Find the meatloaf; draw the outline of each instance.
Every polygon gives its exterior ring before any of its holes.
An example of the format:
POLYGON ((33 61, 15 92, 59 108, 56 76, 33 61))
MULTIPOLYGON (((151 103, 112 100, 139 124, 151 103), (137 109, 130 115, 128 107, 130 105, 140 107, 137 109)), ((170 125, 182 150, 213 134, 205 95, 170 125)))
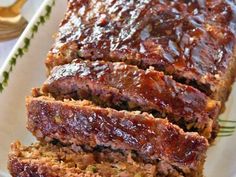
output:
POLYGON ((26 101, 27 105, 28 122, 27 124, 28 130, 32 132, 35 137, 42 141, 49 142, 58 141, 66 145, 85 145, 93 148, 98 145, 113 148, 111 149, 131 150, 135 151, 140 156, 144 159, 151 160, 160 160, 173 166, 188 174, 189 173, 202 171, 204 160, 205 162, 205 154, 207 150, 208 144, 207 140, 202 136, 196 133, 185 132, 177 126, 170 123, 165 119, 158 119, 146 113, 141 114, 137 112, 118 111, 108 108, 103 108, 92 105, 91 102, 85 101, 68 101, 70 100, 58 101, 48 97, 28 97, 26 101))
MULTIPOLYGON (((12 144, 12 145, 9 157, 8 167, 10 172, 13 177, 87 177, 161 177, 182 177, 186 175, 169 164, 158 161, 153 164, 141 161, 133 152, 125 153, 104 148, 99 148, 89 151, 79 146, 73 148, 73 150, 69 147, 58 145, 39 143, 35 143, 29 146, 24 146, 19 142, 12 144)), ((192 173, 186 176, 197 177, 201 177, 202 173, 192 173)))
POLYGON ((112 107, 117 109, 134 110, 139 110, 148 112, 154 114, 159 117, 165 117, 167 116, 170 121, 179 125, 186 130, 196 131, 209 139, 214 139, 218 129, 217 119, 220 111, 220 103, 209 98, 203 93, 193 87, 181 84, 173 80, 170 76, 166 76, 161 72, 150 69, 145 70, 139 69, 135 66, 117 62, 111 62, 97 61, 93 62, 89 61, 83 61, 77 60, 76 62, 55 67, 51 72, 51 74, 43 85, 42 90, 45 93, 49 93, 58 99, 68 98, 79 99, 88 99, 102 106, 112 107))
POLYGON ((235 44, 236 6, 233 0, 194 0, 190 1, 182 0, 175 1, 165 0, 160 1, 152 0, 139 0, 135 1, 125 0, 108 0, 100 1, 96 0, 92 1, 88 0, 70 0, 67 12, 64 19, 61 24, 53 46, 45 62, 50 71, 54 66, 70 62, 76 58, 95 60, 122 61, 144 68, 151 66, 168 74, 173 76, 176 80, 189 84, 199 89, 215 100, 219 100, 223 102, 226 100, 236 73, 235 44))

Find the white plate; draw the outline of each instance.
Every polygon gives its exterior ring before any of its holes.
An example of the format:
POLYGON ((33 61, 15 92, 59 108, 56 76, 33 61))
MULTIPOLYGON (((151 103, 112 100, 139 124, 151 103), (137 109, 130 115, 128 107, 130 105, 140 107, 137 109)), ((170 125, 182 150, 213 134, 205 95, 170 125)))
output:
MULTIPOLYGON (((38 12, 32 20, 12 51, 1 70, 0 84, 3 78, 2 71, 9 71, 12 65, 12 72, 3 75, 9 75, 8 84, 0 94, 0 177, 4 177, 9 176, 6 165, 7 165, 7 155, 9 151, 10 143, 17 139, 21 141, 25 144, 29 144, 36 140, 31 135, 26 129, 26 118, 24 98, 29 95, 32 87, 40 86, 46 77, 44 63, 45 57, 53 42, 52 35, 57 31, 58 25, 63 16, 66 9, 66 0, 57 0, 54 6, 53 4, 54 0, 46 0, 40 8, 38 12), (51 7, 51 13, 50 18, 46 19, 44 24, 42 24, 42 19, 51 7), (38 26, 38 32, 34 31, 34 36, 32 36, 32 28, 36 29, 34 25, 38 26), (23 49, 25 44, 28 49, 27 51, 23 49), (16 54, 21 54, 21 51, 23 51, 22 57, 16 54), (15 61, 16 61, 15 65, 9 64, 15 61)), ((205 177, 236 177, 236 132, 233 136, 219 139, 217 140, 217 144, 209 149, 207 161, 205 167, 205 177)), ((236 119, 236 85, 235 85, 228 102, 226 112, 220 117, 223 119, 236 119)))

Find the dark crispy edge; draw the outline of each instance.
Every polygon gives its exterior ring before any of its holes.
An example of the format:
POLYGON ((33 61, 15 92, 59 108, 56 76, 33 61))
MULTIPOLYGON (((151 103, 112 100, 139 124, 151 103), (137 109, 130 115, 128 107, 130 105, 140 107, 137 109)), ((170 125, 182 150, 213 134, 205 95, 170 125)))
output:
MULTIPOLYGON (((221 102, 221 108, 220 113, 222 113, 224 112, 226 108, 225 105, 231 92, 233 85, 235 81, 236 75, 236 45, 235 45, 233 53, 233 55, 230 59, 230 61, 228 65, 228 68, 225 73, 215 81, 216 83, 213 89, 217 90, 213 92, 212 92, 210 96, 211 99, 217 100, 221 102)), ((220 126, 218 122, 218 118, 217 118, 213 121, 211 138, 208 142, 213 143, 215 138, 216 138, 220 128, 220 126)))
POLYGON ((229 96, 232 89, 232 87, 236 77, 236 44, 233 51, 233 54, 228 65, 228 67, 225 74, 224 72, 222 76, 217 80, 218 84, 216 84, 215 88, 216 90, 211 96, 213 99, 218 100, 222 102, 222 112, 223 112, 225 108, 225 104, 224 104, 228 99, 229 96))

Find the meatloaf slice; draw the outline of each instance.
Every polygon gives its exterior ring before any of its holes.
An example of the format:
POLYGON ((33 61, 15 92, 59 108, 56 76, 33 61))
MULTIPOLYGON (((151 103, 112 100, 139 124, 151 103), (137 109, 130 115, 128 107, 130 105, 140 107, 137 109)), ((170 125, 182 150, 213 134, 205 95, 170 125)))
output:
POLYGON ((175 1, 165 0, 160 1, 152 0, 139 0, 135 1, 125 0, 108 0, 100 1, 96 0, 92 1, 88 0, 71 0, 68 4, 68 9, 64 19, 60 26, 54 45, 48 55, 46 62, 47 67, 51 70, 54 66, 67 63, 78 57, 83 59, 117 61, 123 61, 144 68, 151 66, 173 76, 178 80, 196 87, 207 94, 213 99, 224 102, 227 98, 236 73, 235 44, 236 26, 236 5, 233 1, 215 0, 194 0, 190 1, 182 0, 175 1))
POLYGON ((67 177, 120 177, 182 177, 187 176, 196 177, 200 177, 203 175, 200 171, 186 175, 169 164, 158 161, 154 163, 144 162, 137 157, 133 152, 124 153, 122 152, 100 147, 99 149, 97 148, 92 151, 84 150, 84 148, 79 146, 75 147, 73 151, 70 147, 63 146, 59 144, 56 145, 40 143, 35 143, 29 146, 23 146, 19 141, 11 145, 11 151, 9 155, 8 167, 10 172, 13 177, 67 177))
POLYGON ((136 112, 118 111, 108 108, 103 108, 92 105, 91 102, 85 101, 70 101, 66 100, 62 101, 57 101, 49 97, 26 98, 28 119, 27 127, 39 140, 49 142, 57 140, 66 145, 72 144, 79 145, 85 145, 93 148, 99 145, 109 147, 113 149, 129 150, 133 150, 144 159, 149 160, 159 160, 169 164, 187 174, 202 171, 208 144, 207 140, 202 136, 200 136, 196 133, 185 132, 177 126, 170 123, 165 119, 161 119, 155 118, 146 113, 141 114, 136 112))
MULTIPOLYGON (((157 167, 160 169, 158 174, 164 174, 164 171, 160 168, 161 166, 157 164, 153 165, 149 163, 137 162, 132 158, 131 153, 127 155, 121 152, 115 151, 108 149, 95 150, 91 152, 89 151, 85 151, 80 147, 76 147, 75 151, 68 147, 64 147, 60 145, 56 145, 39 143, 35 143, 29 146, 24 146, 19 142, 15 142, 17 143, 12 144, 11 149, 12 149, 9 155, 8 167, 12 176, 15 177, 30 177, 28 176, 41 177, 109 177, 113 176, 128 177, 153 177, 157 175, 157 167)), ((172 175, 177 177, 178 175, 182 176, 181 173, 174 169, 170 168, 164 176, 168 176, 172 175)))
POLYGON ((168 76, 166 76, 161 72, 150 69, 145 70, 139 69, 135 66, 117 62, 113 63, 111 62, 97 61, 93 62, 89 61, 83 61, 77 60, 75 63, 67 64, 60 66, 54 68, 47 80, 44 84, 42 90, 45 93, 49 93, 58 99, 68 98, 79 99, 88 99, 102 106, 112 107, 117 109, 138 110, 150 112, 158 116, 168 117, 169 120, 179 125, 186 130, 195 131, 209 139, 214 139, 218 128, 217 118, 220 111, 220 103, 209 98, 203 93, 192 87, 178 83, 168 76), (214 130, 212 131, 212 126, 214 130))

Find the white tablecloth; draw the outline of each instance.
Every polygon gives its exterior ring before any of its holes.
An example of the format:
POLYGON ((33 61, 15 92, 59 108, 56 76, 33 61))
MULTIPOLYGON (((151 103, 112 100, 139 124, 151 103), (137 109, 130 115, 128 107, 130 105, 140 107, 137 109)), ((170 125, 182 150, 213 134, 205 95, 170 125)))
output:
MULTIPOLYGON (((22 10, 22 13, 25 18, 29 21, 31 21, 30 20, 40 6, 43 1, 44 0, 28 0, 24 6, 22 10)), ((4 42, 0 42, 0 68, 7 57, 9 53, 13 47, 17 40, 18 39, 14 39, 9 41, 4 42)), ((15 1, 16 0, 0 0, 0 6, 5 6, 9 5, 15 1)))

